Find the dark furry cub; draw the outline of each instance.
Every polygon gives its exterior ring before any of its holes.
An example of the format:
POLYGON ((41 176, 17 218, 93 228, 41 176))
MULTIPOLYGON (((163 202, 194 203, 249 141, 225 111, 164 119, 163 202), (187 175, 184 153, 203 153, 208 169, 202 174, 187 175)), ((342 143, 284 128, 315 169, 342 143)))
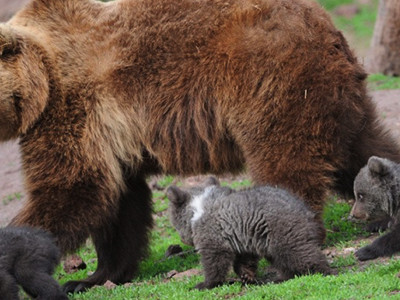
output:
POLYGON ((48 233, 42 230, 25 227, 9 227, 0 229, 0 298, 3 300, 14 300, 19 299, 18 292, 19 292, 18 285, 20 285, 28 295, 35 299, 42 300, 68 300, 67 296, 61 289, 59 285, 51 276, 60 259, 60 253, 54 242, 53 237, 48 233))
POLYGON ((279 281, 287 280, 297 275, 318 272, 325 274, 331 274, 326 258, 320 249, 324 236, 324 231, 320 223, 315 221, 315 214, 308 209, 301 200, 284 190, 267 186, 238 191, 225 187, 220 187, 217 181, 211 177, 208 187, 202 188, 198 187, 184 190, 172 185, 167 191, 167 195, 170 200, 170 214, 171 222, 179 232, 182 241, 195 247, 200 252, 205 276, 205 281, 197 285, 198 289, 211 288, 224 283, 229 267, 233 264, 234 270, 244 281, 251 282, 255 281, 255 274, 259 257, 265 257, 280 274, 279 281))
POLYGON ((389 222, 390 232, 376 239, 373 243, 358 250, 355 254, 358 259, 363 261, 372 259, 383 256, 389 256, 400 251, 400 164, 394 162, 380 157, 371 157, 365 167, 361 169, 355 180, 354 185, 355 203, 349 216, 365 220, 380 220, 387 216, 392 220, 389 222))

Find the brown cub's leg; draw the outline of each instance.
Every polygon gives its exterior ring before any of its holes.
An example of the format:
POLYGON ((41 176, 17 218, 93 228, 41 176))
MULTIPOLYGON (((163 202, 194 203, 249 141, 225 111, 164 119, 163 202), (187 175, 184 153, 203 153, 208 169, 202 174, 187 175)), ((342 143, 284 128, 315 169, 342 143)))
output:
POLYGON ((376 239, 373 243, 362 248, 356 251, 355 255, 358 259, 362 261, 369 260, 384 256, 390 256, 400 251, 400 224, 396 224, 392 230, 384 235, 376 239))
POLYGON ((98 257, 98 265, 96 270, 93 275, 82 281, 73 281, 67 282, 64 286, 64 291, 69 292, 78 292, 83 291, 95 285, 102 284, 108 280, 120 284, 131 280, 137 270, 139 262, 146 254, 148 243, 148 234, 152 226, 151 191, 143 178, 137 178, 131 177, 127 182, 127 189, 120 199, 120 205, 118 213, 115 219, 105 220, 104 225, 92 234, 93 241, 95 245, 98 257))
POLYGON ((205 281, 200 283, 196 285, 196 288, 200 290, 205 289, 211 289, 220 285, 224 283, 227 274, 235 258, 235 254, 230 251, 224 249, 220 250, 210 248, 206 248, 200 247, 201 260, 204 272, 205 281))
POLYGON ((255 255, 249 254, 238 254, 235 259, 233 267, 235 272, 240 278, 243 284, 253 284, 257 282, 256 275, 259 259, 259 257, 255 255))

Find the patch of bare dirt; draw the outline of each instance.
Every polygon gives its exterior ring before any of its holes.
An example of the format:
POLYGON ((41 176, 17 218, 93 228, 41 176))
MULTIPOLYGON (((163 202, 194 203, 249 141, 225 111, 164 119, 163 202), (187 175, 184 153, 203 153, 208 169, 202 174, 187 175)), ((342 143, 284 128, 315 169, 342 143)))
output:
POLYGON ((19 149, 16 141, 0 144, 0 226, 5 226, 22 206, 25 200, 25 191, 23 185, 23 181, 19 149))

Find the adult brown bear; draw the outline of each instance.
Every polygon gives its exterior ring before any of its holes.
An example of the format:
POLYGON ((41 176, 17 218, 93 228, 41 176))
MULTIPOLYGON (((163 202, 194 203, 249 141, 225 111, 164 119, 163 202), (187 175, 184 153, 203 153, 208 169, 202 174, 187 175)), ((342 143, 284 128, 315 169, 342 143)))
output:
POLYGON ((374 106, 366 93, 365 82, 366 75, 354 57, 341 33, 335 29, 328 15, 313 1, 285 0, 125 0, 103 3, 92 0, 33 0, 7 23, 0 25, 0 141, 19 137, 29 202, 11 223, 18 225, 38 226, 53 232, 63 252, 73 251, 91 235, 98 255, 98 269, 87 280, 66 283, 65 291, 78 291, 109 280, 120 283, 130 280, 147 248, 151 217, 151 193, 145 181, 146 176, 158 173, 189 175, 203 173, 239 172, 245 165, 255 183, 267 183, 288 188, 302 197, 317 212, 321 211, 325 193, 330 189, 351 193, 354 177, 370 156, 375 155, 400 161, 398 147, 377 122, 374 106))

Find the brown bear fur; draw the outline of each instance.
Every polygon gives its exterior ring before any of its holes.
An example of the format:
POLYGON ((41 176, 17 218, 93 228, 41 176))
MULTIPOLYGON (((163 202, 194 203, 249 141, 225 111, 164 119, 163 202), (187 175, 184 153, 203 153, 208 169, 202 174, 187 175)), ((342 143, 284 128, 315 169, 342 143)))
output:
POLYGON ((109 280, 118 283, 130 280, 137 268, 138 261, 145 253, 151 223, 151 193, 145 181, 146 176, 157 173, 188 174, 238 172, 245 166, 256 184, 267 183, 287 188, 303 198, 317 213, 322 211, 324 196, 329 189, 351 194, 354 177, 370 156, 375 155, 399 161, 399 149, 377 121, 374 105, 366 93, 365 72, 357 62, 342 35, 333 25, 328 15, 311 0, 121 0, 105 3, 89 0, 33 0, 8 22, 0 26, 0 141, 19 137, 29 201, 12 223, 44 227, 55 235, 63 252, 76 250, 90 235, 94 241, 99 258, 98 270, 85 281, 67 283, 66 291, 78 291, 109 280))

